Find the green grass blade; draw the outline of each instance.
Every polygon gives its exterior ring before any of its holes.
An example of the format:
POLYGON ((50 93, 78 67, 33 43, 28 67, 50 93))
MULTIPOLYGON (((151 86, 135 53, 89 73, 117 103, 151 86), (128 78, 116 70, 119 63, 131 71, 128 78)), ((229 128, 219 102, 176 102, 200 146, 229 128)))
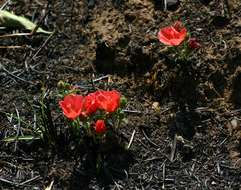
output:
MULTIPOLYGON (((24 28, 24 29, 32 31, 36 26, 37 25, 26 18, 21 16, 18 16, 7 11, 1 10, 0 11, 0 27, 11 28, 15 29, 24 28)), ((46 31, 39 27, 36 32, 39 33, 51 34, 53 32, 46 31)))
POLYGON ((27 136, 22 136, 15 138, 17 137, 8 137, 3 139, 2 141, 5 142, 15 142, 16 140, 21 141, 25 141, 36 140, 40 139, 40 137, 36 137, 31 135, 25 135, 27 136))

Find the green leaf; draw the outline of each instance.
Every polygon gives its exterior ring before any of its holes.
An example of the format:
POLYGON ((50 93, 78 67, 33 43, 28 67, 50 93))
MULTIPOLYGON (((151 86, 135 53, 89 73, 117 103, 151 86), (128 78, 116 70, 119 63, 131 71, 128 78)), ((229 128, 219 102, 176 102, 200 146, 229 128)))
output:
POLYGON ((7 142, 13 142, 17 140, 20 141, 25 141, 36 140, 40 139, 40 137, 36 137, 29 135, 25 135, 27 136, 22 136, 15 138, 17 137, 8 137, 3 139, 2 141, 7 142))
MULTIPOLYGON (((14 29, 20 29, 24 28, 24 29, 32 31, 36 26, 36 24, 35 24, 26 18, 21 16, 18 16, 7 11, 1 10, 0 11, 0 28, 2 27, 14 29)), ((39 27, 36 32, 39 33, 50 34, 53 32, 46 31, 39 27)))

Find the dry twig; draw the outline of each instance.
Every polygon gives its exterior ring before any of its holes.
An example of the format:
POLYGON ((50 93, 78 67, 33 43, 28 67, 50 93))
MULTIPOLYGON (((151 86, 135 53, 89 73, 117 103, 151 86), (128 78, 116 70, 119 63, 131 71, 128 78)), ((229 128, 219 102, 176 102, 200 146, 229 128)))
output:
POLYGON ((133 142, 136 131, 134 129, 131 137, 131 138, 127 147, 128 150, 131 146, 132 142, 133 142))

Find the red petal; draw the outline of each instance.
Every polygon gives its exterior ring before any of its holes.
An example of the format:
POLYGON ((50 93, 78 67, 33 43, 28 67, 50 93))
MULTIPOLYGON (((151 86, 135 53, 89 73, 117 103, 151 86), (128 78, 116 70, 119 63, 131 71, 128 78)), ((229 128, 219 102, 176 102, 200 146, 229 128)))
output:
POLYGON ((115 110, 119 107, 120 101, 120 93, 114 90, 112 91, 97 91, 96 94, 96 100, 99 108, 104 110, 108 112, 112 112, 117 111, 115 110))
POLYGON ((82 110, 83 101, 83 97, 79 95, 70 94, 70 95, 65 96, 63 101, 60 101, 59 104, 62 109, 65 116, 70 119, 74 119, 78 117, 81 114, 82 110))
POLYGON ((97 111, 98 107, 96 99, 96 95, 95 93, 91 93, 87 95, 84 100, 84 110, 86 115, 89 115, 97 111))
POLYGON ((181 22, 177 22, 172 26, 166 27, 162 29, 161 28, 158 34, 159 41, 166 45, 175 46, 179 45, 182 41, 183 42, 187 34, 187 32, 186 28, 182 27, 181 29, 181 22))

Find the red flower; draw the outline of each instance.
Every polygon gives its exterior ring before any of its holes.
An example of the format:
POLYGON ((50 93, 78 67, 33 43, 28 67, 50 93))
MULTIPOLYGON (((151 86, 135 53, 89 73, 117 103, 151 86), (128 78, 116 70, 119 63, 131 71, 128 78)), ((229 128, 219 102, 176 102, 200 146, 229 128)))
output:
POLYGON ((80 95, 70 94, 71 95, 66 95, 62 101, 59 101, 59 104, 63 111, 64 115, 68 118, 72 120, 76 119, 77 117, 81 115, 82 112, 83 102, 84 97, 80 95))
POLYGON ((85 115, 89 115, 97 111, 98 107, 97 100, 96 102, 96 97, 95 93, 91 93, 87 95, 84 99, 84 113, 85 115))
POLYGON ((160 29, 159 34, 158 32, 158 37, 159 41, 166 45, 173 46, 177 46, 181 44, 183 42, 187 35, 187 31, 185 27, 183 27, 182 23, 180 21, 176 21, 173 26, 163 27, 165 28, 160 29))
POLYGON ((189 48, 194 49, 201 47, 201 45, 197 40, 196 38, 190 38, 188 42, 188 44, 189 48))
POLYGON ((98 104, 98 108, 106 111, 107 112, 115 112, 120 105, 120 93, 115 90, 109 91, 102 91, 100 90, 95 92, 97 104, 98 104))
POLYGON ((106 132, 106 128, 105 121, 103 120, 97 120, 94 127, 95 128, 95 132, 98 134, 102 134, 106 132))

